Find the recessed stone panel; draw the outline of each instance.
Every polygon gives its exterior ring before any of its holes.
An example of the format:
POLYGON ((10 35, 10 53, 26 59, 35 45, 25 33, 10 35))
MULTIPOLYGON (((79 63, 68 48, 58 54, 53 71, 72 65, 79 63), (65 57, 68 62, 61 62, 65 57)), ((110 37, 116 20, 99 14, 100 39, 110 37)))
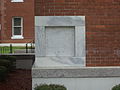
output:
POLYGON ((74 40, 75 34, 74 34, 75 32, 74 27, 47 27, 45 28, 46 30, 46 56, 74 56, 74 46, 75 48, 74 44, 75 46, 74 40))

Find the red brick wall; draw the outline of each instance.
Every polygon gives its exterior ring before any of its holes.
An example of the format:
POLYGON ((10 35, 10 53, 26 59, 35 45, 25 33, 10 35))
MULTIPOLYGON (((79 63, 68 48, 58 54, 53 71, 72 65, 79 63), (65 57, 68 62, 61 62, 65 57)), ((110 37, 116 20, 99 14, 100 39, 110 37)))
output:
MULTIPOLYGON (((0 3, 0 19, 1 29, 5 29, 3 28, 4 26, 4 20, 5 14, 4 16, 5 10, 6 8, 4 6, 6 2, 5 0, 1 0, 0 3)), ((2 30, 0 30, 0 44, 1 42, 2 34, 2 30)))
POLYGON ((86 46, 87 62, 86 60, 87 66, 120 66, 120 24, 120 0, 36 0, 35 3, 35 15, 38 16, 82 16, 80 15, 86 16, 86 46))
POLYGON ((20 3, 12 2, 10 1, 12 0, 4 0, 6 1, 5 5, 4 16, 5 14, 4 22, 4 26, 2 30, 2 35, 1 39, 2 43, 10 43, 8 42, 13 43, 21 43, 30 42, 34 40, 34 0, 23 0, 25 1, 20 3), (19 16, 23 17, 24 23, 23 28, 24 26, 23 30, 23 34, 25 35, 23 35, 24 39, 18 39, 20 40, 12 39, 11 40, 12 34, 12 17, 14 17, 15 16, 19 16))
MULTIPOLYGON (((1 24, 1 2, 0 4, 0 26, 1 24)), ((0 41, 1 39, 1 29, 0 31, 0 41)))

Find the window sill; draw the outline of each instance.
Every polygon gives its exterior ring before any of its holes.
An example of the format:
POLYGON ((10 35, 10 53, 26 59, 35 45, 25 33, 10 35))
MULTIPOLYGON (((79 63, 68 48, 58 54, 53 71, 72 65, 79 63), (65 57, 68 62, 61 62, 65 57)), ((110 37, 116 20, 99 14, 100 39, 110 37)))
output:
POLYGON ((24 2, 24 0, 17 0, 19 1, 15 0, 11 0, 11 2, 17 2, 15 3, 20 2, 24 2))
POLYGON ((24 37, 20 36, 15 36, 11 37, 11 39, 24 39, 24 37))

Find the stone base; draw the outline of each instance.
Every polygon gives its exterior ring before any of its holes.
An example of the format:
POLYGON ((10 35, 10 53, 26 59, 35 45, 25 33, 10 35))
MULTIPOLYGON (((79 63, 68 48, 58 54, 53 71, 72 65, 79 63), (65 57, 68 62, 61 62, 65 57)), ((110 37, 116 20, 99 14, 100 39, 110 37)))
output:
POLYGON ((41 68, 44 67, 42 68, 46 67, 50 67, 48 68, 53 67, 84 67, 85 65, 85 57, 62 57, 64 56, 60 57, 56 56, 57 57, 53 57, 49 56, 51 57, 36 57, 35 64, 34 62, 35 67, 41 68))
POLYGON ((38 84, 38 85, 41 84, 45 84, 43 83, 48 84, 55 84, 64 85, 67 89, 68 90, 111 90, 111 88, 115 85, 119 84, 120 78, 120 77, 118 78, 33 78, 32 85, 33 83, 33 89, 35 85, 38 84))
POLYGON ((33 90, 36 85, 43 84, 57 84, 64 85, 67 89, 68 90, 111 90, 111 88, 115 85, 119 84, 120 78, 120 68, 118 67, 106 67, 98 68, 100 67, 94 68, 96 67, 90 68, 81 68, 77 67, 73 68, 73 67, 68 69, 62 68, 55 68, 57 69, 52 68, 48 69, 49 68, 33 68, 32 71, 32 86, 33 90))

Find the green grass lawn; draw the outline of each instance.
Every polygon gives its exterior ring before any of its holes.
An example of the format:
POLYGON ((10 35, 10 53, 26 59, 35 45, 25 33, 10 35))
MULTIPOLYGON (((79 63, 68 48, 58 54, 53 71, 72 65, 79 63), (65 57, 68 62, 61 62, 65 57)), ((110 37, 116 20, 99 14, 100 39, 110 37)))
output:
POLYGON ((9 47, 5 46, 4 47, 0 47, 0 53, 2 54, 6 53, 10 53, 9 47))
MULTIPOLYGON (((8 46, 0 46, 0 54, 5 54, 10 53, 10 47, 8 46)), ((15 50, 20 49, 26 49, 26 47, 22 46, 13 46, 12 49, 13 54, 15 50)), ((28 47, 29 50, 31 47, 28 47)))

